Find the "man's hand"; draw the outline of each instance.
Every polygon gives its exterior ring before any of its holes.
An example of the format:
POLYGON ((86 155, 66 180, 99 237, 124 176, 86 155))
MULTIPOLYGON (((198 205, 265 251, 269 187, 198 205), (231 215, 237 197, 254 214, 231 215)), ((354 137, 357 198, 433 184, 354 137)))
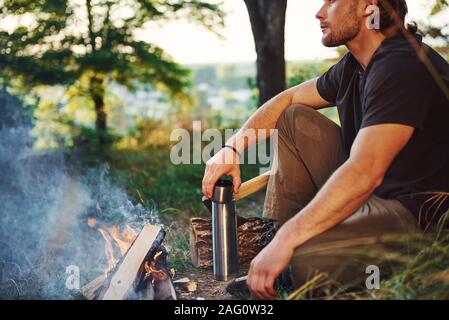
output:
MULTIPOLYGON (((266 134, 262 138, 267 139, 271 133, 270 129, 274 129, 279 118, 283 111, 292 104, 301 104, 318 108, 330 106, 330 103, 324 100, 317 91, 317 77, 284 91, 280 93, 265 103, 249 118, 238 132, 227 143, 234 146, 238 146, 237 150, 241 153, 253 144, 259 142, 259 134, 245 134, 247 130, 266 130, 266 134)), ((213 189, 218 179, 225 174, 233 177, 234 192, 237 192, 241 184, 239 162, 238 157, 232 149, 225 148, 220 151, 206 163, 206 168, 202 184, 202 193, 208 198, 213 197, 213 189), (224 161, 224 159, 234 159, 234 161, 224 161)))
POLYGON ((221 176, 225 175, 232 176, 234 189, 234 192, 237 192, 241 184, 240 169, 238 156, 235 151, 230 148, 223 148, 218 152, 209 160, 206 163, 205 173, 202 182, 202 191, 203 195, 210 199, 213 195, 213 189, 216 183, 221 176))
POLYGON ((272 299, 276 297, 276 292, 274 288, 275 280, 288 265, 293 255, 294 247, 290 246, 289 243, 282 240, 282 228, 272 241, 252 260, 247 280, 247 284, 250 290, 257 298, 264 299, 272 299))

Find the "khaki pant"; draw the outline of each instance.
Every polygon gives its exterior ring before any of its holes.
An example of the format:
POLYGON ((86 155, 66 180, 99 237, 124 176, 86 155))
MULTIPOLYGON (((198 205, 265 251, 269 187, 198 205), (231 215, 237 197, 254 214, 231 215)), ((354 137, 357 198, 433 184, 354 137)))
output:
MULTIPOLYGON (((363 206, 347 219, 335 227, 312 239, 296 249, 290 265, 290 273, 295 287, 300 286, 317 273, 326 273, 332 279, 339 283, 350 283, 360 276, 364 275, 368 265, 380 263, 380 256, 384 256, 388 250, 397 249, 397 242, 391 239, 397 236, 418 232, 417 219, 397 200, 381 198, 373 195, 363 206)), ((269 178, 264 206, 264 216, 277 220, 281 225, 301 210, 315 195, 331 175, 345 160, 342 144, 340 127, 314 109, 299 105, 292 105, 282 114, 277 124, 278 134, 278 171, 269 178)))

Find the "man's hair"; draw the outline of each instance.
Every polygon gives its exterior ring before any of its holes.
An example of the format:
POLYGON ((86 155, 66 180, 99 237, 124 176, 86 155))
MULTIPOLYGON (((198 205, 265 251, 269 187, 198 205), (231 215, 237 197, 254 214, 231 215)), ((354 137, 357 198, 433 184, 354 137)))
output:
POLYGON ((379 0, 380 16, 380 22, 381 30, 385 30, 391 27, 396 25, 398 28, 403 26, 411 32, 416 34, 417 30, 417 24, 413 22, 414 23, 405 23, 405 18, 408 12, 408 8, 406 0, 379 0), (402 25, 400 26, 397 25, 398 19, 402 25))

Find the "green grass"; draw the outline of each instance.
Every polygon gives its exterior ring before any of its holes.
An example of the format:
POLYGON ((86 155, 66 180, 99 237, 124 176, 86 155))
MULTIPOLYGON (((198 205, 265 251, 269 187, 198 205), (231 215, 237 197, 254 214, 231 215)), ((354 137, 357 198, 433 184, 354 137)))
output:
POLYGON ((449 235, 445 232, 436 237, 436 233, 431 232, 409 239, 410 246, 407 253, 404 252, 390 255, 384 254, 383 258, 386 268, 381 268, 381 281, 379 290, 370 290, 363 286, 346 286, 333 282, 324 274, 317 275, 301 287, 290 293, 289 299, 306 299, 312 297, 320 299, 362 299, 385 300, 406 300, 449 299, 449 235))
POLYGON ((166 228, 167 234, 166 238, 166 242, 169 246, 170 261, 169 262, 171 267, 174 268, 176 272, 180 272, 193 271, 194 269, 193 265, 190 262, 190 256, 189 251, 190 247, 189 238, 189 229, 183 226, 176 222, 174 222, 166 228))
MULTIPOLYGON (((141 201, 144 205, 154 201, 161 218, 166 222, 184 220, 188 217, 197 216, 204 216, 209 214, 201 201, 202 196, 201 185, 205 168, 204 164, 175 165, 170 162, 170 151, 168 147, 155 147, 142 150, 114 150, 108 154, 108 160, 113 178, 120 181, 125 187, 130 196, 141 201)), ((257 165, 241 165, 241 171, 243 182, 259 174, 257 165)))
POLYGON ((204 213, 201 201, 201 183, 204 170, 204 166, 200 165, 187 165, 175 166, 170 161, 168 148, 163 148, 162 147, 136 151, 132 150, 114 151, 109 154, 108 161, 111 167, 111 174, 123 183, 130 196, 140 200, 145 204, 150 202, 154 202, 161 218, 169 222, 175 219, 164 219, 172 217, 176 218, 178 214, 188 211, 193 214, 200 214, 204 213))

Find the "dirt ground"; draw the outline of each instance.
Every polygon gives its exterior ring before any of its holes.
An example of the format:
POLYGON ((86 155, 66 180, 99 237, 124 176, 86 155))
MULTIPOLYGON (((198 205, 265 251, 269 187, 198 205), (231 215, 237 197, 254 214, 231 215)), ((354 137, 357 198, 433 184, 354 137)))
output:
MULTIPOLYGON (((188 278, 194 284, 190 286, 190 292, 185 285, 179 285, 175 283, 175 287, 178 299, 181 300, 219 300, 250 299, 250 296, 243 286, 241 291, 230 293, 225 288, 233 281, 217 281, 213 278, 213 274, 212 270, 197 269, 193 271, 184 273, 177 274, 175 280, 184 278, 188 278)), ((243 268, 240 268, 239 276, 243 276, 247 274, 248 266, 244 266, 243 268)))
MULTIPOLYGON (((190 287, 190 292, 185 285, 175 284, 176 293, 179 300, 195 300, 199 299, 212 300, 227 300, 232 299, 245 300, 252 299, 245 285, 240 285, 237 290, 233 289, 233 294, 229 293, 225 288, 233 281, 231 280, 226 282, 216 281, 213 277, 213 273, 212 269, 194 269, 184 272, 180 272, 176 274, 174 281, 184 278, 188 278, 193 283, 190 287), (196 288, 194 291, 195 285, 196 283, 196 288)), ((263 207, 264 193, 260 192, 257 194, 251 196, 236 204, 237 214, 244 216, 261 216, 263 207)), ((245 276, 248 272, 249 268, 249 264, 239 266, 239 273, 238 277, 245 276)))

